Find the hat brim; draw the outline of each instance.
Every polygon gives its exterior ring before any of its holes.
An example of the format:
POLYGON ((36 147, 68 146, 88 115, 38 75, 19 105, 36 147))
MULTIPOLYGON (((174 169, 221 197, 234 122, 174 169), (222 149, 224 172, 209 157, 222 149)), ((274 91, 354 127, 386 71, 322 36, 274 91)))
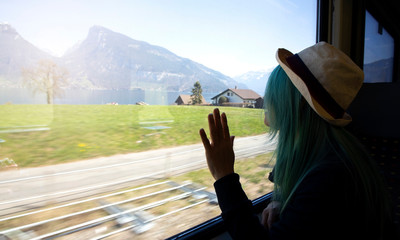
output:
POLYGON ((305 99, 318 115, 324 119, 331 124, 337 126, 345 126, 349 124, 352 120, 351 116, 345 112, 341 118, 335 118, 328 113, 315 99, 310 93, 309 89, 305 83, 290 67, 286 59, 294 54, 284 48, 279 48, 276 54, 276 58, 279 64, 287 74, 289 78, 305 99))

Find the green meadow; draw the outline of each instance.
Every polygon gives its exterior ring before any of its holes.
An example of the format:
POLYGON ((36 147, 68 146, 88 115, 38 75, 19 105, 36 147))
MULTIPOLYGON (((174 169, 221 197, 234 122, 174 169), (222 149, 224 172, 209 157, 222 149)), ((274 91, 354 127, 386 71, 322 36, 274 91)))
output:
MULTIPOLYGON (((0 105, 0 160, 6 158, 12 159, 21 167, 30 167, 54 164, 116 154, 135 152, 181 145, 200 143, 198 132, 199 128, 205 128, 208 132, 207 115, 215 108, 206 106, 164 106, 112 105, 0 105)), ((220 108, 220 112, 226 112, 231 134, 237 137, 255 135, 264 133, 269 130, 263 124, 263 111, 259 109, 237 108, 220 108)))

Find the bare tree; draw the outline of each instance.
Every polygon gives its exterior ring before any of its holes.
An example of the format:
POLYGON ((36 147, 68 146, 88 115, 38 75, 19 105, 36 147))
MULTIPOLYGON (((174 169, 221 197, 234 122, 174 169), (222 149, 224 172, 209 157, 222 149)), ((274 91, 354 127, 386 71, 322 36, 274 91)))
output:
POLYGON ((35 68, 23 68, 22 73, 24 84, 33 90, 34 94, 38 92, 42 92, 46 94, 47 98, 47 104, 53 104, 54 97, 60 96, 63 92, 62 88, 67 86, 67 79, 68 73, 66 69, 59 66, 52 60, 40 60, 35 68))

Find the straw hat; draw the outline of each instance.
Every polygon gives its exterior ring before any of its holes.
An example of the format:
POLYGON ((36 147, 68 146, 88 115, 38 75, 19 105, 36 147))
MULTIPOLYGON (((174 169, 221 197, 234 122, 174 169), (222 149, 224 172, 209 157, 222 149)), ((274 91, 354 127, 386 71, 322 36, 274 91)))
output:
POLYGON ((305 49, 297 54, 293 54, 289 51, 285 49, 278 49, 276 56, 277 60, 288 76, 299 91, 309 104, 317 113, 320 116, 331 124, 338 126, 345 126, 352 121, 351 116, 345 112, 357 94, 363 83, 364 75, 361 69, 345 54, 328 43, 322 42, 305 49))

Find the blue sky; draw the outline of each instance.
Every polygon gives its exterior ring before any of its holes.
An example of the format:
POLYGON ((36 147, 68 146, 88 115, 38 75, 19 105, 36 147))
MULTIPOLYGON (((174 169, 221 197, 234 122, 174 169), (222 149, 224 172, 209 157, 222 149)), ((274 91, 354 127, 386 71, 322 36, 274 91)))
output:
POLYGON ((189 58, 215 70, 219 71, 229 76, 234 76, 249 71, 269 69, 276 66, 275 53, 276 49, 280 47, 286 48, 293 52, 297 52, 315 43, 316 17, 316 0, 265 0, 261 1, 251 0, 244 1, 230 0, 137 0, 70 0, 66 1, 48 0, 23 1, 19 0, 2 1, 0 3, 0 22, 8 22, 26 39, 38 47, 60 55, 70 47, 87 36, 89 28, 94 25, 100 25, 138 40, 164 47, 180 56, 189 58))

